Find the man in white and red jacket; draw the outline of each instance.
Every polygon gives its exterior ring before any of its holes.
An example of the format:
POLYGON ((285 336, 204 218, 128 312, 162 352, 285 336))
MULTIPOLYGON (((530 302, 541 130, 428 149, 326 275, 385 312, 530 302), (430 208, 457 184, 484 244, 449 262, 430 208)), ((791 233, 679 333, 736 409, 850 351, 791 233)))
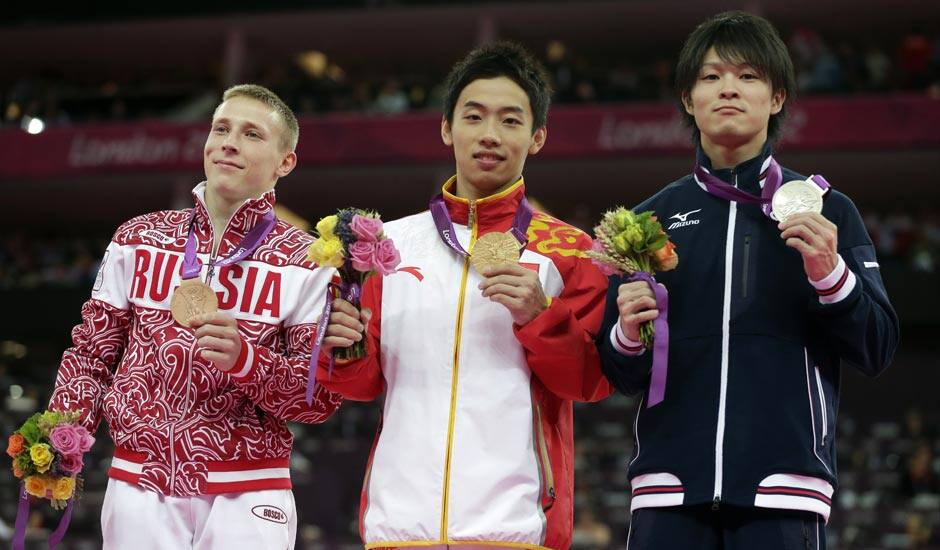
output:
POLYGON ((384 230, 400 250, 402 262, 396 274, 367 280, 360 311, 347 302, 336 299, 317 371, 317 382, 355 400, 372 400, 385 393, 383 420, 369 462, 361 500, 360 533, 366 548, 423 546, 427 547, 565 549, 571 545, 573 516, 573 401, 596 401, 609 394, 593 341, 601 321, 606 279, 579 251, 590 248, 590 238, 582 232, 540 212, 529 219, 522 172, 527 155, 537 153, 545 142, 549 92, 541 67, 523 50, 513 44, 499 43, 475 50, 455 66, 449 78, 442 130, 443 142, 454 149, 458 174, 446 182, 428 211, 387 223, 384 230), (466 255, 476 253, 482 236, 511 231, 509 250, 520 250, 519 263, 473 270, 466 255), (367 324, 367 357, 328 368, 328 357, 333 347, 349 347, 367 324))
POLYGON ((229 88, 215 112, 204 152, 205 181, 194 188, 194 209, 155 212, 132 219, 118 228, 105 254, 92 295, 82 309, 83 322, 72 331, 73 346, 64 353, 49 408, 82 410, 82 424, 92 431, 106 418, 116 448, 102 512, 104 549, 281 549, 294 547, 296 516, 289 471, 292 438, 285 421, 319 423, 330 417, 342 398, 321 387, 310 406, 304 398, 310 351, 310 338, 331 274, 305 259, 310 236, 273 217, 274 185, 296 165, 297 121, 287 106, 272 92, 255 84, 229 88), (218 297, 218 312, 204 314, 186 328, 171 316, 170 301, 182 278, 187 241, 199 260, 192 279, 205 282, 218 297), (252 244, 252 230, 262 225, 270 232, 252 244), (257 246, 238 262, 237 248, 257 246))

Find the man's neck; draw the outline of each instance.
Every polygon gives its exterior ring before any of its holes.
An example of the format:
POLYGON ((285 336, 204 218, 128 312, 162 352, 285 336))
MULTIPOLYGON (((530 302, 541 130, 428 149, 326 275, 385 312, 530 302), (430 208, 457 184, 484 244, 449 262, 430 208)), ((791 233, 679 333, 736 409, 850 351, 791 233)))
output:
POLYGON ((701 145, 703 150, 710 160, 712 165, 712 169, 719 170, 733 168, 743 162, 751 159, 759 155, 766 140, 766 136, 760 136, 746 143, 721 143, 713 141, 703 134, 701 137, 701 145))
POLYGON ((472 201, 477 200, 503 192, 518 182, 521 176, 517 177, 497 188, 492 190, 482 190, 478 187, 470 183, 465 181, 458 175, 454 189, 454 196, 472 201))

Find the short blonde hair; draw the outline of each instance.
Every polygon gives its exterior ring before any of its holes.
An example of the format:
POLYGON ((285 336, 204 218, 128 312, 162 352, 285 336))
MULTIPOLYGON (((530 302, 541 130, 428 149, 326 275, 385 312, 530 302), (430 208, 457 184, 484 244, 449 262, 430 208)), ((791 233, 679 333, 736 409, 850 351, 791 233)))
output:
POLYGON ((239 84, 229 88, 223 93, 222 100, 224 102, 235 97, 247 97, 259 101, 272 108, 280 117, 284 123, 285 129, 281 139, 282 145, 286 150, 294 151, 299 140, 299 125, 293 112, 282 99, 266 87, 255 84, 239 84))

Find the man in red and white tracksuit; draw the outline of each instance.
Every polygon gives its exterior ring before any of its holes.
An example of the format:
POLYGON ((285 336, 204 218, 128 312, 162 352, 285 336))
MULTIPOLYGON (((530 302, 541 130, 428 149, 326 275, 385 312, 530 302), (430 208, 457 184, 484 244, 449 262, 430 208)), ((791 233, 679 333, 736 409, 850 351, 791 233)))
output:
POLYGON ((337 409, 342 398, 321 387, 310 406, 304 398, 310 353, 310 337, 332 273, 305 259, 311 237, 279 220, 244 260, 217 267, 274 208, 274 183, 296 165, 297 120, 279 98, 261 86, 243 85, 228 90, 215 113, 203 156, 207 179, 193 190, 194 209, 149 213, 126 222, 116 232, 106 252, 91 297, 82 310, 83 322, 72 331, 73 346, 65 351, 49 408, 82 410, 82 423, 93 432, 104 417, 116 447, 101 517, 105 549, 282 549, 294 547, 296 517, 289 468, 292 438, 285 421, 321 423, 337 409), (174 321, 169 303, 180 282, 186 244, 192 239, 201 265, 198 278, 216 292, 220 311, 199 317, 190 329, 174 321))
POLYGON ((538 152, 545 140, 549 92, 537 64, 519 46, 499 43, 476 50, 455 67, 448 81, 447 108, 442 127, 443 141, 454 148, 458 168, 428 211, 386 223, 385 231, 401 252, 401 266, 396 274, 367 280, 360 310, 343 300, 336 300, 318 366, 317 382, 355 400, 372 400, 385 393, 383 417, 365 476, 360 513, 360 534, 367 549, 391 547, 568 549, 572 541, 574 452, 572 418, 573 401, 597 401, 611 392, 602 374, 593 338, 599 328, 606 279, 580 252, 591 247, 591 239, 581 231, 540 212, 525 220, 528 210, 521 172, 527 155, 538 152), (467 260, 487 237, 511 231, 518 242, 519 263, 476 269, 467 260), (328 368, 326 358, 332 347, 346 347, 359 338, 366 324, 368 357, 328 368))

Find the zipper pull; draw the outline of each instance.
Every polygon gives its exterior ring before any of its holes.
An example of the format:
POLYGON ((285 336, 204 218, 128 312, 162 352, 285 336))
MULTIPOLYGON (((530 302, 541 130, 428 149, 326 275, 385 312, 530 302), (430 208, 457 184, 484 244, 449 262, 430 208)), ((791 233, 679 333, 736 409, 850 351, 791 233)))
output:
POLYGON ((714 511, 718 511, 720 507, 720 498, 719 496, 715 496, 713 500, 712 507, 710 508, 714 511))

